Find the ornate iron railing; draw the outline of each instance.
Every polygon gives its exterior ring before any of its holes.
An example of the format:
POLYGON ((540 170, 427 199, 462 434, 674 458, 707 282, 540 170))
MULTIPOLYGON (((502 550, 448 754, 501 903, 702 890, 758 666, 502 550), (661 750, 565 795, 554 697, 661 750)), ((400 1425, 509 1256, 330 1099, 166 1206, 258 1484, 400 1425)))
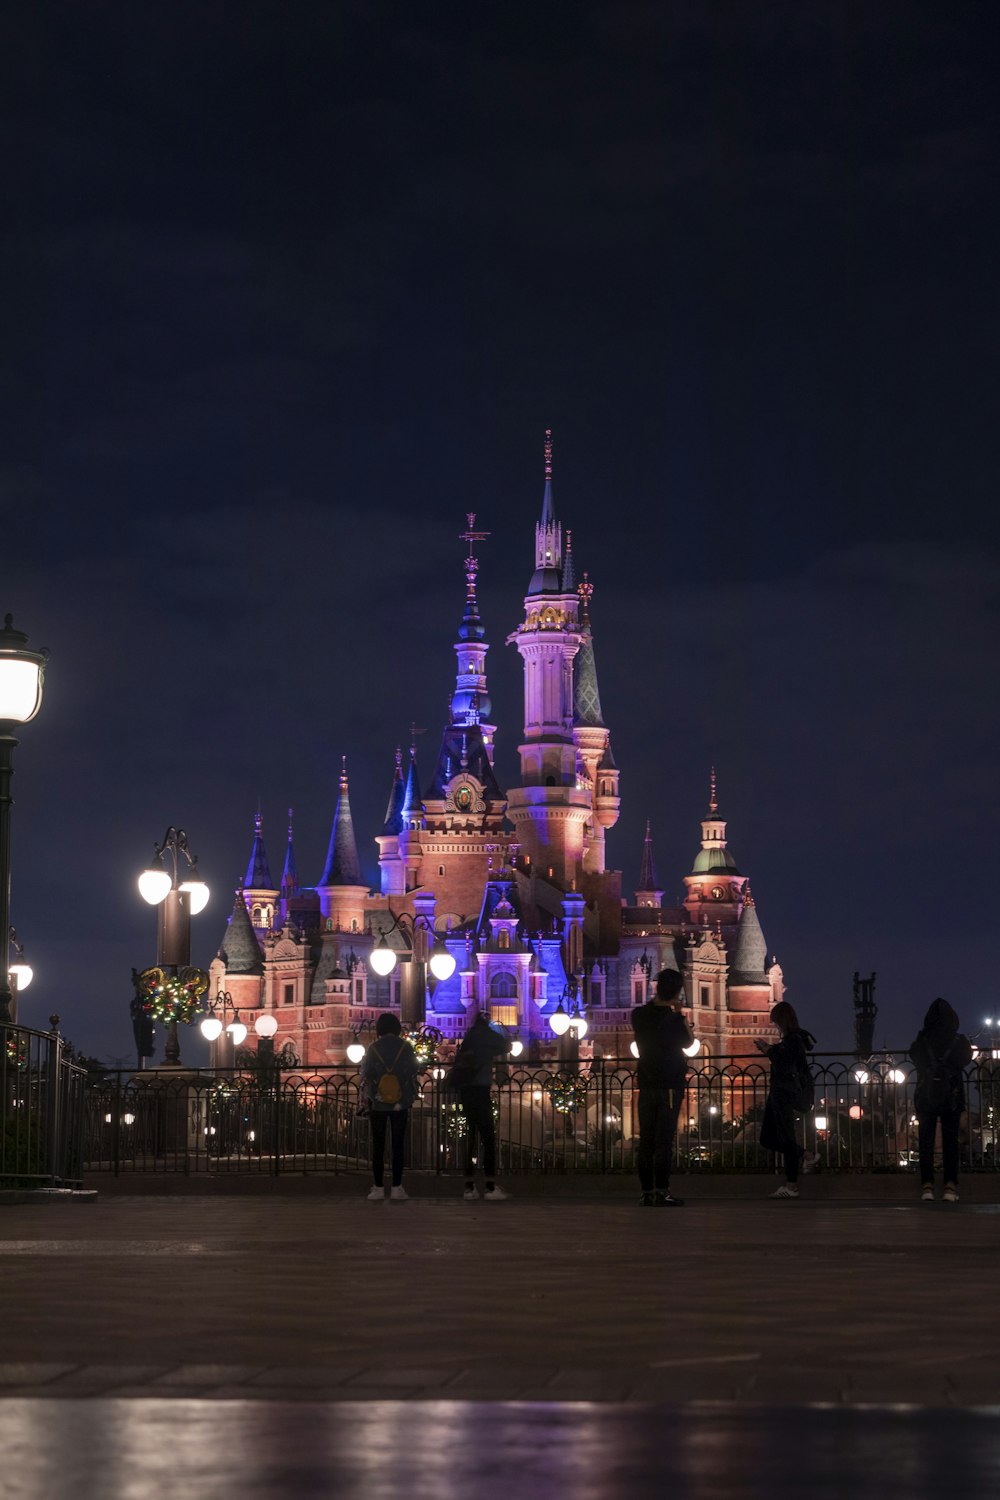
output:
POLYGON ((0 1125, 0 1189, 24 1189, 80 1185, 85 1144, 83 1127, 86 1071, 68 1059, 63 1041, 57 1031, 46 1033, 12 1025, 0 1026, 0 1125))
MULTIPOLYGON (((86 1089, 83 1164, 86 1172, 248 1172, 267 1174, 366 1171, 371 1147, 367 1121, 358 1117, 358 1073, 348 1065, 241 1072, 159 1070, 111 1074, 86 1089)), ((530 1172, 633 1172, 637 1137, 637 1093, 632 1060, 590 1059, 581 1061, 512 1064, 494 1092, 500 1170, 506 1175, 530 1172)), ((815 1108, 803 1116, 803 1145, 823 1169, 905 1172, 917 1167, 913 1070, 889 1061, 866 1064, 828 1055, 814 1058, 815 1108)), ((675 1144, 676 1168, 688 1172, 773 1171, 775 1158, 757 1142, 769 1083, 767 1061, 718 1058, 691 1068, 675 1144)), ((410 1168, 446 1172, 463 1169, 465 1124, 455 1095, 445 1090, 441 1071, 430 1067, 424 1074, 422 1097, 411 1111, 406 1155, 410 1168)), ((994 1121, 1000 1106, 1000 1067, 981 1061, 968 1071, 968 1108, 962 1131, 963 1168, 997 1168, 994 1121)))

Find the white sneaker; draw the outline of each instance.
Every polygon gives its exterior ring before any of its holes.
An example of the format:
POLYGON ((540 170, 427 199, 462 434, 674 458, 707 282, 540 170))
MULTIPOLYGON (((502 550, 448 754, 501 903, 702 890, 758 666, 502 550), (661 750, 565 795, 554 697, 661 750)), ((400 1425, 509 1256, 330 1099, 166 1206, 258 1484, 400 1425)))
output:
POLYGON ((385 1197, 385 1189, 381 1186, 373 1186, 367 1196, 368 1201, 384 1201, 385 1197))
POLYGON ((480 1195, 475 1187, 466 1187, 463 1192, 463 1197, 464 1201, 469 1202, 478 1201, 480 1195))
POLYGON ((942 1196, 944 1202, 958 1202, 959 1196, 956 1186, 950 1184, 945 1186, 942 1196))
POLYGON ((796 1199, 800 1196, 797 1187, 791 1184, 784 1184, 769 1196, 775 1199, 796 1199))
POLYGON ((934 1201, 935 1197, 935 1191, 933 1186, 929 1185, 925 1185, 922 1189, 921 1194, 921 1201, 934 1201))
POLYGON ((506 1201, 509 1196, 503 1189, 498 1186, 494 1186, 485 1190, 483 1196, 485 1201, 506 1201))
POLYGON ((409 1196, 402 1186, 392 1186, 390 1194, 391 1201, 407 1201, 409 1196))

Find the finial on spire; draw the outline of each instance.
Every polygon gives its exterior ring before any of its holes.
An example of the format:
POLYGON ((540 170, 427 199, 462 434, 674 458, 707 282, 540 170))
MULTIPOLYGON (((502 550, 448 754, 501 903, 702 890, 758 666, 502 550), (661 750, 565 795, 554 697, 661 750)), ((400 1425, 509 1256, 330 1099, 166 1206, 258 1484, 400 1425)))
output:
POLYGON ((551 429, 545 429, 544 456, 545 479, 547 482, 552 480, 552 434, 551 429))
POLYGON ((714 817, 718 811, 717 793, 716 784, 716 771, 713 764, 710 774, 710 789, 709 814, 714 817))
POLYGON ((288 836, 290 840, 293 832, 293 817, 294 811, 292 807, 288 807, 288 836))
POLYGON ((346 790, 348 784, 348 780, 346 768, 346 755, 342 755, 342 764, 339 782, 341 790, 346 790))
POLYGON ((258 805, 255 817, 255 832, 258 836, 261 832, 262 824, 262 813, 260 799, 258 799, 258 805))
POLYGON ((476 513, 467 512, 467 529, 459 537, 468 544, 468 552, 464 562, 467 585, 467 616, 478 615, 476 592, 476 577, 479 565, 473 550, 474 544, 487 538, 491 533, 475 529, 476 513))
POLYGON ((742 901, 744 906, 755 907, 755 902, 751 892, 749 878, 744 885, 742 893, 742 901))

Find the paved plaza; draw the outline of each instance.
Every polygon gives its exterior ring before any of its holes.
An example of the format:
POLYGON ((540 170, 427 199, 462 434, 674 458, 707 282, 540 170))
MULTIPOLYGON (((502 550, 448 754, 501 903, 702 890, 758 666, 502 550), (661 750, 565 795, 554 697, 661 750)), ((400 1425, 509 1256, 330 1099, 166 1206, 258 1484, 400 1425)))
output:
POLYGON ((135 1495, 140 1469, 158 1493, 238 1494, 321 1493, 330 1463, 343 1479, 338 1494, 375 1496, 400 1483, 395 1445, 386 1456, 385 1431, 407 1431, 408 1453, 425 1453, 432 1429, 456 1460, 404 1474, 406 1495, 500 1495, 524 1468, 528 1495, 643 1496, 642 1474, 706 1496, 757 1493, 740 1453, 760 1451, 772 1490, 795 1495, 806 1466, 827 1455, 808 1492, 824 1495, 824 1473, 867 1495, 890 1453, 910 1456, 892 1481, 897 1494, 952 1493, 958 1440, 970 1495, 995 1489, 1000 1367, 994 1274, 1000 1216, 994 1179, 968 1180, 959 1206, 918 1204, 911 1179, 807 1179, 800 1202, 770 1202, 771 1178, 677 1181, 688 1202, 682 1210, 639 1209, 632 1184, 620 1180, 513 1183, 507 1204, 463 1204, 454 1181, 412 1178, 408 1203, 370 1204, 362 1178, 195 1183, 169 1179, 99 1182, 96 1202, 0 1205, 2 1277, 0 1442, 19 1459, 20 1490, 5 1484, 4 1496, 135 1495), (272 1476, 268 1488, 238 1486, 249 1450, 272 1476), (58 1488, 75 1464, 113 1454, 92 1491, 84 1473, 58 1488), (477 1450, 490 1455, 471 1483, 457 1478, 477 1450), (67 1467, 53 1474, 53 1443, 65 1444, 67 1467), (275 1446, 265 1463, 258 1450, 268 1432, 275 1446), (373 1452, 389 1466, 372 1473, 373 1452))

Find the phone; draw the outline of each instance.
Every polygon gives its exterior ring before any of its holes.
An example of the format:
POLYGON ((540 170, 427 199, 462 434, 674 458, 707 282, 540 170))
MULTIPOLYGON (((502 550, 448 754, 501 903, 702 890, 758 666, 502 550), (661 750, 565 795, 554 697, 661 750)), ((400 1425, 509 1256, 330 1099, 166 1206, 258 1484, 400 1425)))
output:
POLYGON ((760 1038, 755 1038, 755 1044, 759 1051, 765 1053, 769 1050, 768 1043, 764 1040, 760 1038))

